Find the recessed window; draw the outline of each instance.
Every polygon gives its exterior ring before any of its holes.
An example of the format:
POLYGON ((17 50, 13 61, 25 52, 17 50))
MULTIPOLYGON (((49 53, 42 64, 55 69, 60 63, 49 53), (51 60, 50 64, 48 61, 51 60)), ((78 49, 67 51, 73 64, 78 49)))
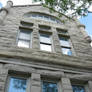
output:
POLYGON ((67 37, 59 36, 60 44, 62 53, 68 55, 72 55, 71 46, 70 45, 69 38, 67 37))
POLYGON ((68 34, 67 30, 58 28, 56 28, 59 35, 60 34, 67 35, 68 34))
POLYGON ((21 25, 25 27, 32 27, 33 25, 33 23, 29 23, 27 22, 21 21, 21 25))
POLYGON ((43 25, 39 25, 40 30, 44 30, 42 31, 46 30, 45 31, 52 29, 51 28, 50 26, 43 25))
POLYGON ((76 85, 72 85, 73 92, 85 92, 85 90, 84 86, 76 85))
POLYGON ((49 82, 43 81, 42 84, 42 92, 58 92, 57 83, 49 82))
POLYGON ((18 38, 18 46, 21 47, 30 48, 31 46, 31 34, 32 30, 22 29, 20 27, 20 30, 18 38))
MULTIPOLYGON (((55 23, 62 24, 60 20, 57 18, 53 16, 41 13, 33 12, 32 13, 28 13, 23 16, 28 17, 35 19, 38 19, 46 21, 55 23)), ((38 0, 36 0, 36 1, 37 1, 38 0)), ((40 3, 40 0, 39 1, 40 3)))
POLYGON ((33 4, 35 2, 41 2, 43 0, 32 0, 33 4))
POLYGON ((10 77, 9 79, 9 83, 8 92, 26 92, 27 84, 27 80, 23 78, 15 77, 10 77))
POLYGON ((51 35, 43 33, 40 33, 40 49, 46 51, 50 51, 51 53, 52 49, 51 36, 51 35))
POLYGON ((60 45, 63 46, 70 47, 69 40, 68 38, 64 37, 60 37, 60 45))

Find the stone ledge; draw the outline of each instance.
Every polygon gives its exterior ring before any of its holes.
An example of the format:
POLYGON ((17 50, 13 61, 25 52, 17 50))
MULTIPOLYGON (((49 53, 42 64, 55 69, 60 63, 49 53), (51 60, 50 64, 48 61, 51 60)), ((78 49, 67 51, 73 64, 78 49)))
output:
POLYGON ((88 69, 92 69, 92 62, 90 61, 85 61, 87 60, 82 58, 84 57, 80 58, 82 57, 67 56, 66 54, 66 56, 61 54, 51 53, 47 52, 47 54, 45 51, 45 53, 41 51, 30 50, 30 52, 25 52, 25 49, 24 52, 20 49, 18 50, 17 48, 16 51, 11 51, 13 50, 9 51, 5 50, 6 51, 2 50, 4 51, 0 51, 0 55, 1 57, 10 58, 16 58, 25 59, 29 59, 31 62, 33 60, 35 62, 45 63, 53 65, 62 65, 70 67, 69 66, 71 67, 72 65, 72 67, 81 68, 79 69, 83 68, 88 69))

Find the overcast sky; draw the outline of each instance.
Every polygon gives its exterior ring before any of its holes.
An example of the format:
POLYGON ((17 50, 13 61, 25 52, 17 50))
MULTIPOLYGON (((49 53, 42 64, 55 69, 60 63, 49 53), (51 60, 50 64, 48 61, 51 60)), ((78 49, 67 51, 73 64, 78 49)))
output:
MULTIPOLYGON (((80 18, 80 22, 86 25, 86 30, 91 37, 92 37, 92 14, 88 14, 88 15, 89 16, 80 18)), ((10 0, 14 2, 12 3, 15 5, 27 5, 32 3, 32 0, 10 0)), ((0 7, 5 6, 7 1, 9 0, 0 0, 0 7)), ((89 10, 92 11, 92 5, 89 10)))

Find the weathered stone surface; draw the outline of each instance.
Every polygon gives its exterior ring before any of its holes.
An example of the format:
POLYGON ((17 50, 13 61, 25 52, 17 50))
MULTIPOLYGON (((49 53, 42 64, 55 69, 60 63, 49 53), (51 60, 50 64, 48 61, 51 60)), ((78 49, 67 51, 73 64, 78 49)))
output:
MULTIPOLYGON (((29 84, 27 90, 27 92, 42 92, 42 90, 41 85, 42 87, 41 81, 41 77, 46 77, 47 79, 46 81, 50 80, 56 82, 58 85, 58 82, 60 82, 59 86, 60 86, 59 92, 73 92, 72 89, 71 79, 74 80, 79 79, 79 81, 82 81, 87 83, 88 87, 90 90, 90 92, 92 92, 91 85, 92 85, 91 81, 92 69, 92 48, 85 38, 85 36, 87 36, 83 27, 80 28, 80 23, 72 20, 69 20, 64 16, 59 19, 63 20, 67 20, 63 23, 59 24, 42 20, 37 19, 33 19, 29 17, 23 16, 29 12, 37 12, 42 13, 56 17, 58 17, 58 13, 54 12, 52 13, 48 11, 50 10, 46 8, 41 6, 42 5, 32 5, 28 6, 14 6, 10 8, 11 7, 8 8, 10 12, 9 12, 6 17, 6 13, 2 13, 4 14, 6 18, 4 20, 3 25, 0 25, 0 92, 4 92, 4 91, 6 87, 5 87, 8 81, 7 78, 10 76, 17 76, 24 77, 20 75, 24 75, 28 80, 29 84), (32 29, 32 47, 30 48, 21 48, 17 46, 18 36, 19 31, 19 27, 28 28, 28 29, 32 29), (70 36, 70 42, 73 55, 72 56, 64 55, 62 54, 57 29, 56 31, 57 28, 61 29, 68 30, 68 32, 67 36, 70 36), (52 43, 53 51, 51 52, 41 51, 40 49, 40 45, 39 32, 42 31, 46 33, 50 33, 52 38, 52 43), (89 76, 86 76, 86 80, 84 77, 83 81, 82 78, 76 77, 77 78, 72 77, 72 75, 74 76, 79 75, 79 76, 83 74, 89 74, 89 76), (19 23, 22 21, 30 23, 33 23, 33 26, 24 26, 19 23), (41 30, 39 27, 39 25, 43 25, 48 26, 51 28, 49 30, 45 29, 46 30, 41 30), (12 73, 12 74, 10 73, 11 71, 12 73)), ((81 84, 84 85, 85 87, 85 84, 81 84)), ((10 6, 12 5, 11 3, 10 6)))
POLYGON ((70 79, 66 78, 61 78, 62 88, 63 88, 63 92, 73 92, 72 89, 71 82, 70 84, 70 79))

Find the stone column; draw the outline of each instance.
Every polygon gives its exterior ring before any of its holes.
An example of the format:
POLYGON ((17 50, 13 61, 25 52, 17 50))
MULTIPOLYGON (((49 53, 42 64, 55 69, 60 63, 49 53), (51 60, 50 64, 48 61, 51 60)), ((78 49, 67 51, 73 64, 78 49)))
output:
POLYGON ((85 30, 85 26, 81 24, 79 25, 78 26, 83 34, 85 39, 87 40, 87 42, 91 43, 91 38, 87 33, 85 30))
POLYGON ((89 92, 92 92, 92 81, 88 81, 89 92))
POLYGON ((61 49, 59 39, 56 29, 57 28, 52 27, 52 29, 51 29, 53 33, 52 36, 52 41, 53 39, 52 43, 54 51, 54 52, 61 53, 61 49))
POLYGON ((40 43, 39 38, 39 34, 38 25, 36 24, 34 24, 33 32, 32 41, 32 48, 38 50, 40 49, 40 46, 38 45, 40 45, 39 41, 40 43))
POLYGON ((41 92, 41 85, 40 74, 32 73, 31 78, 31 92, 41 92))
POLYGON ((6 6, 1 9, 0 16, 0 24, 4 23, 3 22, 3 21, 7 15, 10 9, 13 5, 12 1, 8 1, 6 6))
POLYGON ((69 78, 61 78, 61 81, 63 92, 73 92, 70 80, 69 78))

